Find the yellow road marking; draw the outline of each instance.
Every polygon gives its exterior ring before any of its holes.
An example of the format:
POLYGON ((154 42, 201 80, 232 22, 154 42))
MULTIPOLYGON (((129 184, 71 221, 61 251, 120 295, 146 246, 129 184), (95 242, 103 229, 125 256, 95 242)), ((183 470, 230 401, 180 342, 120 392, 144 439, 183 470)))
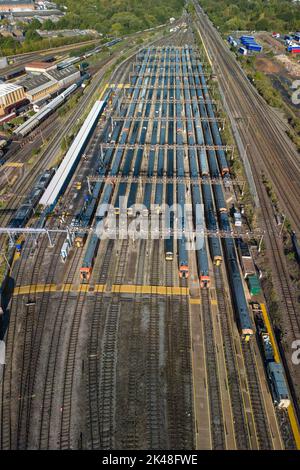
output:
POLYGON ((9 167, 20 168, 24 166, 24 163, 20 162, 8 162, 3 165, 4 169, 5 167, 9 167))
POLYGON ((280 362, 280 357, 276 341, 275 340, 272 327, 270 322, 267 310, 265 304, 260 304, 264 321, 268 332, 270 336, 271 343, 273 348, 275 361, 278 363, 280 362))
POLYGON ((209 62, 211 67, 212 67, 212 62, 209 55, 208 51, 205 45, 201 34, 198 28, 197 29, 198 33, 202 42, 204 48, 209 62))
POLYGON ((200 298, 190 298, 189 303, 192 305, 200 305, 201 303, 201 302, 200 298))
POLYGON ((159 286, 137 285, 112 285, 112 292, 123 293, 146 294, 169 295, 180 295, 184 296, 188 294, 188 288, 175 287, 159 286))
MULTIPOLYGON (((21 295, 25 295, 30 293, 57 292, 104 292, 106 289, 106 285, 98 284, 91 286, 87 284, 63 284, 59 286, 55 284, 37 284, 33 285, 27 285, 16 287, 13 293, 14 296, 21 295)), ((170 295, 175 295, 184 296, 188 295, 188 288, 175 287, 159 286, 137 285, 112 285, 111 291, 114 293, 143 294, 170 295)))
POLYGON ((108 87, 108 84, 106 84, 103 89, 100 93, 99 98, 100 101, 103 96, 105 92, 108 87))
POLYGON ((95 285, 94 290, 94 292, 104 292, 105 286, 106 285, 97 284, 99 285, 95 285))
POLYGON ((300 433, 294 410, 292 405, 291 404, 288 408, 288 413, 291 425, 295 440, 297 449, 300 450, 300 433))

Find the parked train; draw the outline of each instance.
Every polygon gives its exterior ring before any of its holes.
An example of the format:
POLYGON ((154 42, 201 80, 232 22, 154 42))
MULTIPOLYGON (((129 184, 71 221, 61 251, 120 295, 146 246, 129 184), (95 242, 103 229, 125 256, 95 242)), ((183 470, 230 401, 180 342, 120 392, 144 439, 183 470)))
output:
POLYGON ((54 170, 52 168, 51 170, 47 170, 42 173, 35 182, 32 189, 21 206, 17 210, 13 217, 9 222, 8 227, 13 228, 20 228, 25 226, 33 214, 36 207, 42 195, 49 184, 54 174, 54 170))
MULTIPOLYGON (((108 175, 112 177, 112 181, 105 183, 96 212, 94 228, 99 224, 103 223, 106 216, 105 207, 111 203, 114 189, 113 179, 119 172, 124 153, 122 148, 115 149, 111 147, 107 149, 104 158, 104 164, 100 170, 100 173, 106 174, 106 169, 109 165, 110 169, 108 175)), ((100 235, 93 232, 89 239, 82 264, 80 268, 80 278, 83 283, 88 283, 92 274, 95 258, 96 258, 100 243, 100 235)), ((121 144, 125 144, 127 142, 130 122, 132 122, 125 117, 124 121, 119 121, 115 127, 111 140, 117 141, 121 144)), ((142 83, 141 78, 146 71, 147 55, 139 73, 138 83, 142 83)), ((136 88, 134 94, 136 100, 139 88, 136 88)))
POLYGON ((248 341, 253 334, 253 327, 248 305, 245 295, 244 288, 239 269, 238 262, 235 251, 235 246, 233 238, 223 238, 223 244, 226 261, 226 265, 229 278, 231 291, 237 320, 243 338, 248 341))
MULTIPOLYGON (((266 369, 268 379, 274 403, 279 408, 288 408, 290 404, 288 389, 285 378, 282 364, 275 361, 273 346, 270 336, 263 319, 262 313, 259 308, 255 308, 255 320, 259 342, 266 369)), ((260 304, 254 304, 257 306, 260 304)))
MULTIPOLYGON (((102 182, 96 182, 92 190, 92 194, 87 200, 84 208, 79 217, 78 222, 83 229, 85 229, 89 227, 93 219, 99 199, 104 183, 102 182)), ((113 153, 113 149, 111 148, 106 151, 104 156, 103 163, 99 170, 99 175, 103 176, 107 173, 107 168, 110 165, 113 153)), ((87 234, 85 230, 83 230, 75 234, 75 245, 78 247, 83 247, 86 240, 87 234)), ((120 133, 121 129, 121 123, 117 122, 112 134, 112 139, 117 139, 120 133)))
POLYGON ((78 88, 82 82, 81 80, 74 84, 69 87, 55 98, 48 103, 43 106, 41 110, 37 112, 34 116, 31 117, 21 125, 14 131, 14 135, 21 137, 25 137, 34 129, 38 126, 64 102, 70 94, 74 92, 78 88))

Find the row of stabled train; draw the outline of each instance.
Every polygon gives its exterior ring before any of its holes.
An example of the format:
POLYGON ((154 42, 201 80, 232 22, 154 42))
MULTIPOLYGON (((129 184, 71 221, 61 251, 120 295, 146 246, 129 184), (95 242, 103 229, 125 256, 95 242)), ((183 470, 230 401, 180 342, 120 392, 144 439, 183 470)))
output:
MULTIPOLYGON (((225 153, 222 149, 222 143, 217 122, 213 120, 214 112, 210 101, 202 66, 191 57, 192 52, 190 47, 170 53, 167 47, 164 56, 156 58, 150 48, 141 57, 141 63, 136 67, 137 73, 132 76, 131 89, 132 102, 124 113, 123 119, 116 122, 110 141, 122 144, 128 142, 135 143, 138 137, 140 145, 145 143, 151 105, 157 120, 152 124, 151 144, 178 144, 175 156, 173 148, 160 148, 156 151, 149 148, 147 176, 162 176, 173 177, 175 163, 177 178, 189 176, 193 179, 202 176, 203 180, 201 184, 191 182, 191 193, 184 183, 168 181, 165 187, 161 181, 153 185, 150 181, 145 184, 143 200, 147 215, 150 209, 152 197, 156 208, 162 206, 164 189, 166 203, 170 208, 176 200, 181 210, 176 222, 182 230, 182 236, 177 242, 179 277, 186 278, 189 274, 189 264, 186 240, 186 218, 184 212, 187 201, 192 202, 193 216, 193 231, 200 285, 203 289, 210 286, 210 278, 208 252, 215 266, 221 265, 224 252, 234 302, 240 327, 244 336, 249 337, 253 332, 239 267, 234 240, 230 235, 231 228, 222 185, 219 181, 211 184, 209 177, 229 177, 229 169, 225 153), (228 235, 223 238, 223 251, 218 233, 218 227, 228 235), (188 143, 188 156, 181 145, 188 143), (135 116, 141 116, 143 112, 143 120, 131 120, 135 116), (204 149, 201 145, 220 147, 204 149), (208 236, 203 236, 206 228, 209 232, 208 236)), ((142 148, 137 151, 133 173, 130 173, 135 151, 130 147, 123 152, 122 148, 109 147, 105 154, 105 164, 99 172, 113 178, 116 174, 139 176, 143 154, 142 148), (123 157, 125 162, 121 168, 123 157)), ((84 224, 90 224, 96 211, 95 224, 100 223, 105 214, 96 210, 97 205, 109 204, 113 199, 114 185, 108 182, 95 184, 91 198, 86 210, 84 224)), ((83 282, 89 282, 99 244, 99 238, 93 234, 89 240, 80 273, 83 282)), ((172 260, 174 256, 174 215, 171 210, 167 222, 167 229, 171 235, 165 241, 165 255, 167 260, 172 260)), ((128 193, 127 206, 128 214, 137 197, 137 183, 131 183, 128 193)), ((120 212, 119 198, 126 195, 128 183, 123 181, 118 186, 115 208, 116 213, 120 212)), ((76 243, 81 247, 84 242, 84 234, 77 234, 76 243)))
POLYGON ((21 125, 14 131, 14 135, 21 138, 25 137, 33 131, 37 127, 65 102, 68 97, 79 88, 83 81, 87 79, 89 76, 88 74, 84 74, 77 82, 71 85, 65 90, 52 100, 44 105, 40 110, 21 125))
POLYGON ((49 169, 51 170, 46 170, 40 174, 36 181, 34 182, 33 187, 23 203, 17 210, 7 226, 10 228, 19 228, 24 227, 32 216, 45 190, 49 184, 52 178, 54 173, 54 169, 49 169))

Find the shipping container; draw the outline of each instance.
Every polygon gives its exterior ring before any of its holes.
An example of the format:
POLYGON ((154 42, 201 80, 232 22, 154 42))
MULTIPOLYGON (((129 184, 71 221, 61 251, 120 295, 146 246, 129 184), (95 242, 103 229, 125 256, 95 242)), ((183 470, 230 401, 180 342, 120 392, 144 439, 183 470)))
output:
POLYGON ((246 39, 247 40, 254 40, 254 36, 246 35, 242 35, 240 38, 241 41, 246 39))
POLYGON ((261 52, 262 50, 262 46, 258 44, 254 43, 251 43, 246 45, 247 50, 255 52, 261 52))

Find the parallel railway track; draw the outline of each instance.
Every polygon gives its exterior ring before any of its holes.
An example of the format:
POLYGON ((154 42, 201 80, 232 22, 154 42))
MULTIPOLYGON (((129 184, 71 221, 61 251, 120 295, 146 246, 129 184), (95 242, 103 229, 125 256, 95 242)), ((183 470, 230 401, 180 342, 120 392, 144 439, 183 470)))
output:
POLYGON ((269 450, 273 449, 272 438, 270 434, 270 429, 266 413, 260 385, 253 346, 251 343, 242 342, 242 347, 244 359, 246 366, 247 377, 252 409, 253 410, 256 429, 257 438, 260 450, 269 450))
POLYGON ((203 322, 205 341, 204 339, 205 346, 207 385, 209 398, 210 418, 211 425, 212 447, 215 450, 219 450, 226 449, 226 442, 224 420, 219 379, 217 360, 217 356, 215 348, 215 343, 212 319, 211 315, 209 291, 206 289, 202 289, 202 304, 203 322))
POLYGON ((241 102, 244 115, 244 122, 250 115, 250 124, 246 131, 242 128, 241 136, 245 141, 245 146, 250 137, 253 148, 249 147, 248 151, 252 164, 259 155, 261 161, 267 168, 272 180, 276 183, 275 190, 282 205, 289 217, 296 231, 300 231, 300 193, 299 180, 300 176, 299 167, 299 159, 294 146, 280 127, 278 123, 279 118, 275 118, 273 112, 259 95, 247 79, 220 36, 213 29, 209 22, 205 20, 197 5, 199 23, 204 34, 204 41, 209 43, 209 48, 213 55, 215 64, 222 73, 220 77, 220 83, 228 101, 230 110, 236 117, 241 115, 241 102), (259 142, 259 149, 255 146, 255 142, 259 142))
MULTIPOLYGON (((37 302, 33 305, 27 307, 24 329, 24 339, 23 360, 20 381, 20 397, 29 397, 25 400, 21 400, 19 408, 18 417, 17 448, 25 449, 28 447, 30 435, 30 426, 33 403, 32 399, 34 395, 37 377, 37 373, 45 327, 47 320, 47 310, 49 299, 49 293, 43 292, 40 299, 36 299, 35 290, 35 285, 39 282, 40 278, 43 261, 42 257, 38 256, 34 266, 31 281, 32 290, 28 295, 28 302, 37 302)), ((50 284, 55 278, 56 263, 59 256, 60 244, 58 239, 48 269, 47 279, 50 284)), ((47 244, 47 240, 43 239, 43 245, 47 244)))
POLYGON ((71 422, 72 416, 73 388, 76 364, 78 366, 76 359, 76 355, 79 336, 79 332, 82 314, 83 309, 86 301, 86 292, 80 292, 77 299, 72 322, 67 353, 67 358, 65 366, 65 370, 63 390, 62 408, 61 417, 61 427, 59 439, 60 445, 60 449, 68 449, 73 448, 72 433, 72 426, 71 422))
MULTIPOLYGON (((11 316, 9 324, 9 339, 6 343, 6 353, 10 360, 5 366, 2 387, 1 426, 1 450, 8 450, 17 447, 16 438, 16 434, 14 431, 15 408, 12 404, 12 401, 16 399, 13 383, 14 377, 13 378, 12 362, 15 355, 15 349, 18 332, 17 331, 17 325, 21 319, 24 306, 24 301, 22 297, 17 297, 16 299, 12 299, 11 310, 15 303, 16 305, 16 315, 11 316)), ((28 276, 30 263, 29 259, 32 248, 32 241, 28 240, 24 246, 23 256, 20 260, 16 272, 16 284, 29 283, 33 275, 32 274, 28 276)))
MULTIPOLYGON (((51 412, 56 389, 56 375, 59 356, 62 346, 63 329, 68 303, 72 295, 70 292, 65 292, 61 295, 60 304, 55 314, 54 327, 51 336, 50 344, 47 359, 45 377, 42 393, 41 419, 40 423, 39 432, 38 445, 39 449, 50 449, 51 427, 51 412)), ((82 254, 82 250, 77 250, 68 268, 65 279, 67 284, 72 284, 78 272, 78 266, 80 258, 82 254)))
MULTIPOLYGON (((272 280, 277 293, 283 314, 281 320, 287 342, 291 345, 293 340, 300 338, 300 328, 299 305, 296 299, 296 293, 291 285, 290 278, 285 259, 282 242, 280 236, 274 236, 275 229, 274 216, 266 190, 262 182, 262 172, 266 171, 274 184, 274 188, 282 208, 289 217, 293 227, 296 231, 300 231, 300 214, 299 167, 297 163, 299 156, 295 154, 294 146, 280 128, 280 122, 274 117, 274 113, 252 87, 237 64, 218 33, 214 32, 212 26, 203 17, 197 6, 199 23, 203 36, 222 73, 219 78, 221 87, 224 93, 227 105, 232 115, 240 115, 241 103, 245 112, 245 116, 251 115, 249 129, 244 126, 240 128, 240 133, 245 145, 249 144, 248 153, 262 212, 261 226, 265 229, 265 238, 267 251, 269 255, 269 263, 272 268, 272 280), (223 55, 219 52, 223 50, 223 55)), ((298 420, 300 420, 300 409, 298 403, 300 392, 300 376, 298 368, 294 367, 290 359, 292 352, 290 345, 285 351, 285 361, 289 368, 288 377, 291 393, 293 397, 298 420)))
POLYGON ((248 425, 245 413, 241 389, 241 385, 237 362, 235 356, 235 348, 232 335, 233 334, 230 326, 230 322, 228 306, 224 296, 225 286, 220 268, 214 267, 214 275, 216 286, 216 290, 219 314, 220 314, 220 321, 222 330, 223 346, 224 351, 231 402, 234 421, 235 437, 237 449, 241 450, 250 449, 248 425))
MULTIPOLYGON (((192 375, 191 360, 191 342, 189 324, 189 295, 183 295, 179 297, 173 296, 167 299, 168 304, 167 309, 167 315, 168 321, 167 325, 168 335, 168 409, 169 420, 168 425, 169 449, 190 449, 194 447, 194 438, 193 431, 194 427, 193 418, 193 405, 191 375, 192 375)), ((187 283, 184 279, 181 287, 186 287, 187 283)))

